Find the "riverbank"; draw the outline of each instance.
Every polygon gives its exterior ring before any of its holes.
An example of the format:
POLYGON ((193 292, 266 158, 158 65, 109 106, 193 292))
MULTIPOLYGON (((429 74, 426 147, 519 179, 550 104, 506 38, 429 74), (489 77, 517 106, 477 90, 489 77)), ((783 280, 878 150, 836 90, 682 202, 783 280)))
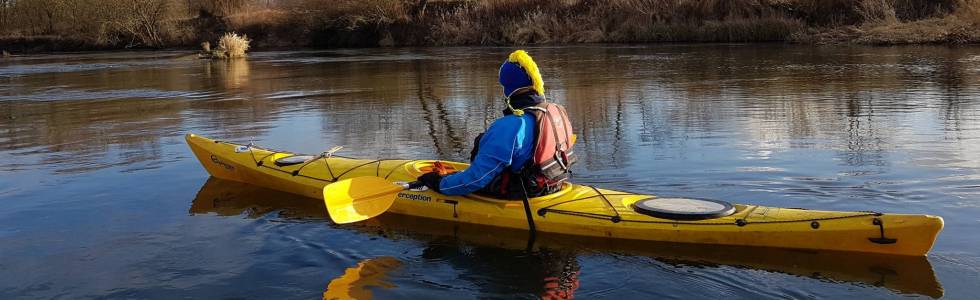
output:
POLYGON ((848 43, 882 45, 909 44, 961 44, 980 43, 980 0, 863 0, 859 1, 773 0, 704 1, 670 0, 544 0, 459 1, 455 0, 380 0, 358 1, 290 0, 268 1, 245 0, 229 1, 207 0, 192 4, 161 0, 114 0, 116 6, 98 2, 67 5, 56 0, 18 1, 0 8, 0 47, 12 53, 133 48, 195 47, 204 41, 212 41, 225 32, 239 32, 253 39, 255 48, 415 46, 686 42, 780 42, 814 44, 848 43))

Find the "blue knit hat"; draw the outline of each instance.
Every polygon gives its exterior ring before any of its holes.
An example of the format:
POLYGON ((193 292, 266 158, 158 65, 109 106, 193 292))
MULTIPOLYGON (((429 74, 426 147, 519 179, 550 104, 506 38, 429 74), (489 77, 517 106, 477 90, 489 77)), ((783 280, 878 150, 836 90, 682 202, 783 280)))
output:
POLYGON ((504 96, 510 96, 516 89, 532 86, 532 81, 529 75, 517 62, 505 61, 501 66, 499 70, 499 82, 502 86, 504 96))

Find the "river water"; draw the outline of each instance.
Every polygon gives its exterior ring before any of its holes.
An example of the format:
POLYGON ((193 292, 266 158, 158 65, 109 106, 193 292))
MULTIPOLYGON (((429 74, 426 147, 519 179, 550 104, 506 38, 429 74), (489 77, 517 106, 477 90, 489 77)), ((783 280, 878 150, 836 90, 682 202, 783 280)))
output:
POLYGON ((186 133, 307 153, 344 145, 341 155, 371 158, 427 158, 466 161, 473 138, 501 114, 502 104, 495 70, 511 48, 362 49, 255 53, 246 61, 206 61, 175 52, 121 52, 22 56, 0 62, 0 298, 322 298, 355 296, 362 298, 530 298, 573 293, 577 298, 873 298, 922 297, 973 298, 980 283, 980 110, 980 47, 865 47, 730 45, 582 46, 529 48, 544 73, 548 97, 567 106, 580 140, 574 182, 633 192, 721 199, 741 203, 829 210, 862 210, 940 215, 947 224, 928 258, 906 260, 869 257, 669 245, 626 245, 563 239, 526 252, 523 232, 499 232, 394 216, 354 225, 332 225, 319 201, 210 178, 182 140, 186 133))

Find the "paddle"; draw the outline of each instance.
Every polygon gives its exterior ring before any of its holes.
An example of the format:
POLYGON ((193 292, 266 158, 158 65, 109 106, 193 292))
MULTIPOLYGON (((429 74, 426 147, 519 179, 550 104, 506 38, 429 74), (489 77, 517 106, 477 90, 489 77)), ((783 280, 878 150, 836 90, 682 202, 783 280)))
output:
POLYGON ((324 203, 332 220, 338 224, 352 223, 372 218, 381 214, 388 210, 395 200, 398 192, 408 189, 420 187, 424 184, 420 182, 415 182, 400 184, 390 182, 383 178, 367 176, 337 181, 324 187, 323 192, 324 203))

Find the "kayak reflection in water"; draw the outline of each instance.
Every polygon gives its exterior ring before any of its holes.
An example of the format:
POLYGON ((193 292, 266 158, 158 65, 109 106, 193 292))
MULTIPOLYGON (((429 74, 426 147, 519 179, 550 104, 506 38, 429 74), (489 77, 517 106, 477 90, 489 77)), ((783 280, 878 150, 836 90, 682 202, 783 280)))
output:
MULTIPOLYGON (((465 250, 462 246, 432 243, 423 252, 423 258, 427 260, 444 260, 457 267, 470 270, 470 273, 483 275, 478 277, 464 276, 460 278, 470 278, 472 283, 480 289, 480 295, 494 295, 506 298, 521 294, 537 295, 542 299, 573 299, 575 290, 579 287, 578 277, 580 269, 574 252, 543 250, 533 253, 518 251, 502 251, 498 248, 479 247, 465 250)), ((387 281, 388 273, 401 268, 404 263, 393 257, 387 256, 363 260, 353 267, 346 269, 342 275, 331 280, 323 294, 323 300, 346 299, 354 299, 365 300, 374 298, 371 289, 378 288, 390 289, 398 286, 387 281)))
POLYGON ((499 79, 507 107, 503 112, 504 116, 494 121, 486 131, 476 137, 471 155, 469 168, 461 172, 450 174, 439 172, 431 172, 421 175, 418 180, 434 191, 448 195, 461 195, 475 192, 496 198, 517 199, 546 195, 558 191, 570 177, 569 167, 574 163, 572 128, 564 108, 557 104, 547 101, 542 77, 534 60, 523 50, 517 50, 510 54, 499 70, 499 79))
POLYGON ((394 257, 385 256, 376 258, 366 259, 358 263, 356 266, 346 269, 343 275, 332 280, 328 285, 326 290, 323 294, 323 300, 346 299, 357 299, 364 300, 373 298, 370 287, 393 288, 397 286, 386 281, 387 273, 399 268, 403 263, 394 257))
MULTIPOLYGON (((527 251, 527 236, 524 230, 512 230, 393 214, 386 214, 354 225, 337 226, 341 230, 347 230, 394 239, 406 239, 424 244, 423 259, 445 261, 464 271, 459 277, 466 279, 487 274, 491 282, 475 282, 482 290, 498 294, 510 291, 509 298, 515 293, 547 296, 554 295, 572 297, 578 285, 579 266, 575 254, 584 249, 590 253, 618 253, 631 256, 648 257, 670 265, 709 269, 744 269, 752 274, 760 271, 782 273, 839 285, 878 286, 900 293, 939 298, 945 293, 927 257, 900 256, 827 252, 784 249, 725 246, 705 247, 701 245, 600 239, 543 234, 537 238, 535 250, 527 251)), ((279 218, 324 220, 328 217, 321 203, 304 197, 267 189, 252 185, 211 177, 200 188, 189 209, 190 215, 244 216, 248 218, 261 218, 271 213, 279 218)), ((366 261, 354 268, 392 271, 405 266, 387 269, 366 261)), ((358 284, 357 286, 393 286, 378 284, 358 284)), ((393 266, 382 262, 380 266, 393 266)))
POLYGON ((521 298, 517 295, 536 295, 543 299, 573 299, 575 292, 580 285, 578 279, 580 268, 575 251, 567 249, 541 249, 531 252, 519 250, 461 244, 451 238, 438 241, 430 241, 421 256, 427 260, 434 260, 447 262, 456 268, 466 270, 465 274, 479 274, 478 276, 468 275, 460 278, 468 279, 480 290, 480 295, 492 298, 521 298))
POLYGON ((578 278, 580 270, 577 260, 574 255, 562 261, 561 270, 556 276, 545 277, 544 293, 541 296, 542 299, 573 299, 575 290, 580 286, 578 278))

